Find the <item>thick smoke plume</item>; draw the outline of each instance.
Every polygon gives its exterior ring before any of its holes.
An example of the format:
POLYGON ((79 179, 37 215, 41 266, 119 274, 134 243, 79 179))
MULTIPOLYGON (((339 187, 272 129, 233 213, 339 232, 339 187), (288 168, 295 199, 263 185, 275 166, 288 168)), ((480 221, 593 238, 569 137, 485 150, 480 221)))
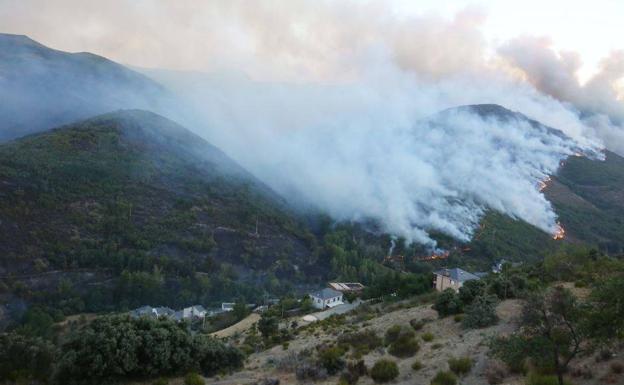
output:
MULTIPOLYGON (((437 16, 399 16, 383 2, 286 1, 276 8, 274 2, 216 1, 199 5, 195 2, 141 2, 118 0, 101 5, 96 14, 88 1, 60 0, 72 13, 72 29, 88 34, 101 47, 131 63, 149 68, 153 62, 170 68, 202 70, 207 73, 144 71, 178 93, 180 108, 172 116, 210 140, 291 201, 328 212, 339 220, 377 220, 386 231, 435 248, 429 232, 436 230, 468 241, 484 212, 490 208, 526 221, 552 234, 556 229, 556 215, 539 189, 539 181, 556 172, 562 160, 575 153, 596 156, 603 145, 624 155, 622 103, 618 82, 622 76, 622 57, 617 52, 605 60, 599 74, 582 86, 574 76, 580 65, 576 55, 557 53, 544 40, 523 38, 495 47, 489 46, 480 29, 486 16, 481 10, 468 8, 449 19, 437 16), (436 113, 457 105, 496 103, 560 130, 564 135, 493 107, 485 115, 472 108, 436 113)), ((66 16, 59 11, 59 2, 41 2, 33 24, 57 34, 66 16)), ((29 14, 27 2, 11 2, 17 15, 29 14)))

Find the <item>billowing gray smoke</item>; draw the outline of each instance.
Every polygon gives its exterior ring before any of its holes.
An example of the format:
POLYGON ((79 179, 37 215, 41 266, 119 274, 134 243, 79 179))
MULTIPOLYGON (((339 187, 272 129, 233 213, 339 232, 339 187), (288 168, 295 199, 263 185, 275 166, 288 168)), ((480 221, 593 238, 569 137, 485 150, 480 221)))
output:
MULTIPOLYGON (((434 229, 464 241, 468 241, 485 211, 489 208, 526 221, 550 233, 556 230, 556 216, 550 204, 539 191, 539 182, 555 172, 566 157, 581 153, 599 157, 597 144, 582 135, 582 125, 568 109, 548 98, 515 88, 509 93, 499 86, 468 95, 449 96, 447 89, 462 85, 460 81, 430 84, 417 81, 411 74, 396 69, 354 84, 337 86, 286 85, 254 82, 243 77, 227 76, 192 80, 198 90, 188 98, 198 101, 196 119, 206 124, 205 136, 231 154, 245 166, 280 193, 299 204, 310 205, 332 214, 335 219, 360 221, 374 219, 388 232, 435 248, 435 243, 428 234, 434 229), (462 102, 503 101, 512 96, 515 104, 554 123, 569 122, 567 136, 497 106, 453 109, 437 114, 432 113, 462 102)), ((190 83, 183 88, 190 93, 190 83)))

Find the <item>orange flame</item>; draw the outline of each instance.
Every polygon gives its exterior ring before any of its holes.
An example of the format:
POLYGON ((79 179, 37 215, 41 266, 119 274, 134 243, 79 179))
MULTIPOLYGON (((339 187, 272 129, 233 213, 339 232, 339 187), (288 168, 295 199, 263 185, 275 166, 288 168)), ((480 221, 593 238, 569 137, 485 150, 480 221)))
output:
POLYGON ((565 229, 563 228, 559 222, 557 223, 557 227, 553 235, 553 239, 556 240, 560 240, 564 238, 565 236, 565 229))
POLYGON ((425 261, 429 261, 448 258, 450 254, 450 252, 446 250, 442 251, 436 251, 432 252, 432 254, 426 256, 414 257, 415 260, 425 261))
POLYGON ((551 180, 550 176, 548 176, 542 181, 540 181, 538 182, 539 186, 539 191, 541 192, 548 187, 549 182, 551 182, 551 180))

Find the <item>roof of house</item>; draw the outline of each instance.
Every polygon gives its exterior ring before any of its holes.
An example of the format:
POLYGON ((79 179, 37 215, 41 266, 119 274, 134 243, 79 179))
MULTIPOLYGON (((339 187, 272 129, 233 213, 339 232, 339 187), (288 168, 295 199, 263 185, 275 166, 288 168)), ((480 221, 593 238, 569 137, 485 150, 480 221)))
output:
POLYGON ((138 308, 131 311, 130 310, 130 315, 134 317, 149 316, 155 315, 154 314, 154 309, 150 306, 143 306, 138 308))
POLYGON ((356 282, 330 282, 329 285, 332 288, 339 291, 358 291, 363 289, 364 287, 365 286, 360 283, 356 282))
POLYGON ((172 315, 175 311, 172 309, 168 307, 156 307, 158 308, 154 308, 154 309, 159 316, 164 315, 172 315))
POLYGON ((201 305, 196 305, 192 307, 194 308, 194 310, 198 312, 206 312, 206 309, 201 305))
POLYGON ((435 272, 435 274, 445 276, 451 278, 451 279, 459 282, 463 282, 471 280, 480 279, 477 275, 471 273, 459 268, 454 268, 450 269, 442 269, 435 272))
POLYGON ((342 293, 336 290, 329 288, 325 288, 321 290, 313 293, 311 293, 311 296, 325 300, 326 299, 328 299, 338 297, 342 295, 342 293))

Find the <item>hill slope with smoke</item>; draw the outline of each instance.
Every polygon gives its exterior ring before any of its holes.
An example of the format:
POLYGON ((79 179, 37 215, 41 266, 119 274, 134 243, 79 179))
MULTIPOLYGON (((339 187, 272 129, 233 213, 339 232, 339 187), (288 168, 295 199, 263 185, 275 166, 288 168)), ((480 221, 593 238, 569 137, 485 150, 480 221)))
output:
MULTIPOLYGON (((0 275, 33 273, 36 259, 51 269, 102 268, 118 273, 124 269, 141 270, 131 262, 148 261, 177 274, 188 269, 216 273, 224 263, 250 268, 258 272, 272 268, 276 259, 285 255, 305 271, 311 252, 306 240, 311 236, 288 209, 282 200, 220 151, 182 127, 153 113, 132 110, 111 113, 0 145, 0 254, 0 275)), ((276 274, 293 274, 276 269, 276 274)))
MULTIPOLYGON (((601 158, 600 145, 584 133, 584 127, 575 114, 558 103, 527 91, 494 88, 473 94, 466 100, 515 100, 512 104, 526 109, 534 119, 493 104, 447 109, 440 113, 433 113, 466 98, 450 92, 454 83, 424 84, 395 69, 357 84, 324 85, 260 83, 238 74, 208 76, 208 82, 197 81, 192 75, 183 83, 175 73, 167 81, 181 97, 175 104, 185 106, 185 114, 175 111, 188 126, 223 149, 247 169, 296 206, 328 213, 337 220, 365 222, 372 220, 384 231, 435 248, 436 244, 430 233, 442 233, 463 242, 470 242, 484 214, 490 210, 521 220, 551 234, 559 230, 555 210, 539 189, 546 177, 556 174, 561 163, 572 155, 583 155, 593 159, 601 158)), ((155 101, 150 107, 156 110, 163 109, 161 95, 172 95, 156 83, 119 65, 88 54, 72 55, 48 49, 26 38, 4 35, 4 41, 12 44, 0 59, 1 68, 20 68, 15 63, 38 70, 24 73, 18 79, 12 76, 14 94, 29 96, 11 107, 11 119, 25 123, 32 119, 67 119, 120 103, 126 105, 155 101), (94 78, 96 96, 114 95, 115 101, 86 106, 75 102, 73 88, 60 89, 70 79, 94 78), (62 82, 52 84, 46 97, 73 102, 62 106, 47 102, 32 89, 41 86, 40 73, 45 81, 60 70, 62 82), (29 104, 50 109, 31 114, 29 104), (114 89, 131 90, 127 93, 103 92, 114 89)), ((35 124, 25 130, 42 129, 35 124)))
POLYGON ((165 89, 147 77, 100 56, 88 53, 68 53, 48 48, 24 36, 0 33, 0 113, 0 141, 3 141, 114 110, 124 108, 140 108, 156 110, 162 109, 169 97, 165 89))

